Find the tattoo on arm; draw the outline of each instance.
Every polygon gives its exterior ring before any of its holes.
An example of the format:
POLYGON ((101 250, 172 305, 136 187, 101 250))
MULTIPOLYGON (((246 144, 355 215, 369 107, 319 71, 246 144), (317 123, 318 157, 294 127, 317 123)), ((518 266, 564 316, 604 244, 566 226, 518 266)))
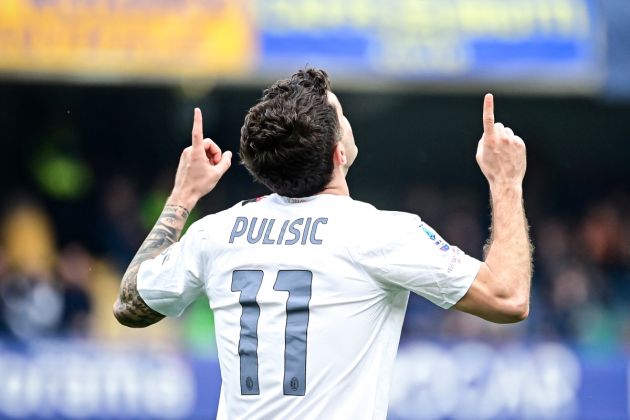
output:
POLYGON ((146 304, 137 291, 137 275, 141 263, 156 256, 169 246, 178 241, 189 214, 188 210, 181 206, 167 204, 155 225, 141 246, 124 274, 121 284, 120 294, 114 306, 114 315, 121 324, 134 328, 143 327, 153 324, 164 318, 162 314, 155 311, 146 304))

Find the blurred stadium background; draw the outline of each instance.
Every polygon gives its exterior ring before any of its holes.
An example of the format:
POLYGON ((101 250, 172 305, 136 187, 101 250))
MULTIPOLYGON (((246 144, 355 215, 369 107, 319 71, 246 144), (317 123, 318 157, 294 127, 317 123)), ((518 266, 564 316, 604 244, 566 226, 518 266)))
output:
MULTIPOLYGON (((180 150, 188 144, 194 105, 204 110, 205 133, 226 149, 236 151, 243 117, 268 83, 308 65, 327 69, 353 128, 361 154, 348 178, 353 196, 382 208, 416 212, 452 243, 479 258, 487 232, 489 210, 486 184, 473 159, 481 128, 482 93, 495 92, 497 119, 514 128, 528 144, 529 168, 525 183, 526 204, 536 250, 531 316, 526 322, 511 326, 493 325, 456 312, 442 311, 414 296, 410 300, 392 390, 390 419, 481 418, 550 418, 613 419, 629 417, 630 371, 630 3, 626 0, 111 0, 1 0, 0 5, 0 192, 0 418, 213 418, 220 384, 212 316, 205 298, 195 303, 181 319, 168 320, 142 331, 117 326, 111 312, 121 274, 156 217, 170 189, 180 150)), ((216 190, 201 202, 192 219, 266 192, 235 164, 216 190)))

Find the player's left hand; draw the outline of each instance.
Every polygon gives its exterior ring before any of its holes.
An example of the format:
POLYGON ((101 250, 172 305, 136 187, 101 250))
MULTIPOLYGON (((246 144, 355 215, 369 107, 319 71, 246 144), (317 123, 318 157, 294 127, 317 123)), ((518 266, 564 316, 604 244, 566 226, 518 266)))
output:
POLYGON ((524 141, 509 128, 495 121, 494 114, 494 100, 492 94, 487 94, 484 99, 483 114, 483 122, 484 132, 478 144, 476 159, 483 173, 489 182, 491 189, 499 185, 507 185, 521 189, 526 169, 526 149, 524 141))
POLYGON ((174 201, 190 211, 200 198, 212 191, 222 176, 230 168, 232 155, 230 151, 223 152, 215 142, 208 138, 203 138, 202 116, 200 108, 195 108, 192 135, 192 145, 182 151, 175 179, 175 184, 169 201, 174 201))

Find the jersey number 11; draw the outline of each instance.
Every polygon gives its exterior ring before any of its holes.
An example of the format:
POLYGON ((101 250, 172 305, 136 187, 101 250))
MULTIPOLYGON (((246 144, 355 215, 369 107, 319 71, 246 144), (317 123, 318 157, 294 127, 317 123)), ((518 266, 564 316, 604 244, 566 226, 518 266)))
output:
MULTIPOLYGON (((289 295, 286 306, 287 317, 285 335, 284 370, 283 390, 285 395, 304 396, 306 387, 306 366, 307 332, 309 316, 309 304, 311 296, 312 272, 304 270, 279 270, 273 289, 279 291, 287 291, 289 295)), ((238 349, 240 360, 240 383, 242 395, 259 395, 258 366, 258 335, 257 331, 260 312, 260 308, 256 300, 263 278, 264 273, 260 270, 237 270, 233 272, 231 290, 235 292, 240 292, 239 302, 242 307, 242 315, 240 321, 240 337, 238 349)))

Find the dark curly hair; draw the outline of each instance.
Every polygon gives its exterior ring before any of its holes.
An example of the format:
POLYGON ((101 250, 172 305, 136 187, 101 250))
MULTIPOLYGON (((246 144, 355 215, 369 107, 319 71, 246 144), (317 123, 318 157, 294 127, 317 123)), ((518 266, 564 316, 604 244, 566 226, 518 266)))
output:
POLYGON ((340 138, 340 126, 336 110, 328 101, 327 92, 330 88, 330 82, 326 71, 318 69, 307 69, 299 71, 288 79, 280 80, 264 91, 261 100, 248 111, 241 131, 240 148, 240 156, 243 163, 256 180, 280 195, 290 197, 304 197, 316 194, 322 191, 332 178, 333 166, 332 156, 334 147, 340 138))

